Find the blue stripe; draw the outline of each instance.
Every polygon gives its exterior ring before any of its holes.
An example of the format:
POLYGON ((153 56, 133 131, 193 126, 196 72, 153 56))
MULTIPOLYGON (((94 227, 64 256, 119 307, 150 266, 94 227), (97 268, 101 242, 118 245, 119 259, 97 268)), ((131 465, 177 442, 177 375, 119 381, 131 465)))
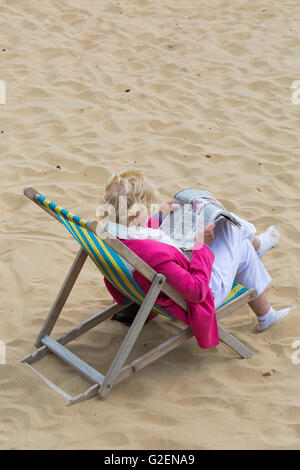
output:
MULTIPOLYGON (((243 286, 233 297, 223 303, 220 307, 225 305, 230 302, 234 299, 238 297, 242 294, 248 290, 248 288, 243 286)), ((232 288, 233 289, 238 283, 236 282, 234 282, 232 288)))
POLYGON ((66 209, 62 209, 61 211, 61 215, 63 215, 63 217, 67 217, 68 211, 66 209))
POLYGON ((57 205, 58 204, 56 204, 52 202, 51 203, 50 201, 49 206, 55 213, 55 209, 57 205))
POLYGON ((75 215, 73 218, 73 219, 76 224, 80 224, 81 217, 80 219, 80 217, 75 215))

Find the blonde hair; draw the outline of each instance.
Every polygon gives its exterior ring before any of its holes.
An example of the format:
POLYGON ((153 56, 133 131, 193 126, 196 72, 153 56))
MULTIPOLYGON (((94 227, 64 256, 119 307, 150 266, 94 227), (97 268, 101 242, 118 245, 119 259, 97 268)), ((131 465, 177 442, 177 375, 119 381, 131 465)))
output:
MULTIPOLYGON (((137 216, 149 211, 151 205, 157 200, 159 195, 157 190, 148 178, 139 170, 125 170, 113 174, 109 179, 105 187, 103 198, 101 202, 105 205, 112 205, 115 211, 115 218, 114 222, 119 223, 124 223, 121 212, 126 206, 127 218, 126 222, 128 226, 137 216), (124 202, 122 208, 120 203, 123 199, 124 202)), ((111 218, 109 211, 105 210, 101 220, 110 220, 111 218)))

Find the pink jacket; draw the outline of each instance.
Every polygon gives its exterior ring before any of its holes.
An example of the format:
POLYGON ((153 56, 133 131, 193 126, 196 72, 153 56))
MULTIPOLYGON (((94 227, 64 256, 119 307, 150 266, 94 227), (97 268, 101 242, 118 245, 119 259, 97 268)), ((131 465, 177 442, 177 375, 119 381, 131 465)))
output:
MULTIPOLYGON (((213 253, 206 245, 195 243, 190 262, 178 249, 173 246, 153 240, 145 239, 120 239, 124 244, 152 267, 156 271, 165 275, 167 282, 171 285, 186 299, 188 308, 186 312, 162 292, 158 297, 156 303, 164 308, 178 319, 191 327, 199 346, 203 348, 209 348, 219 344, 219 340, 213 296, 209 284, 214 257, 213 253)), ((123 305, 125 297, 108 281, 104 279, 107 288, 117 303, 123 305)), ((148 280, 137 271, 133 271, 133 277, 144 292, 147 292, 151 284, 148 280)), ((157 228, 160 222, 155 214, 148 221, 148 227, 157 228)))

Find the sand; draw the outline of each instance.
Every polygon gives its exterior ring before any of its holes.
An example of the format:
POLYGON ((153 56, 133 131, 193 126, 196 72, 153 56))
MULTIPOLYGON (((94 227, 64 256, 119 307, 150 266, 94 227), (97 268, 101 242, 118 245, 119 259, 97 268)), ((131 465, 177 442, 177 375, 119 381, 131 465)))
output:
MULTIPOLYGON (((132 0, 114 1, 4 0, 1 5, 0 34, 0 79, 6 83, 6 104, 0 106, 0 126, 1 240, 0 263, 1 276, 0 339, 6 345, 6 364, 0 365, 0 447, 4 449, 300 449, 300 354, 291 345, 300 338, 299 308, 300 254, 299 218, 300 188, 299 143, 300 105, 292 102, 292 83, 299 78, 299 1, 237 1, 213 0, 204 2, 132 0), (281 232, 280 244, 264 257, 264 263, 273 279, 266 292, 274 308, 296 305, 293 314, 263 333, 256 333, 256 317, 246 305, 221 323, 255 352, 250 360, 241 360, 224 345, 202 351, 193 339, 113 389, 104 401, 97 398, 73 407, 65 407, 65 400, 49 388, 37 374, 19 360, 34 349, 33 343, 76 253, 77 246, 64 229, 23 195, 23 186, 31 184, 49 198, 84 217, 93 217, 106 179, 113 171, 131 167, 142 169, 155 182, 163 201, 168 201, 176 191, 188 187, 207 188, 230 209, 256 225, 258 233, 274 223, 281 232)), ((89 260, 68 301, 54 333, 58 335, 112 302, 94 265, 89 260)), ((70 349, 104 373, 127 329, 123 325, 108 321, 70 345, 70 349)), ((81 393, 90 384, 50 355, 35 367, 71 394, 81 393)), ((183 326, 157 317, 144 328, 133 356, 139 355, 175 333, 183 326)))

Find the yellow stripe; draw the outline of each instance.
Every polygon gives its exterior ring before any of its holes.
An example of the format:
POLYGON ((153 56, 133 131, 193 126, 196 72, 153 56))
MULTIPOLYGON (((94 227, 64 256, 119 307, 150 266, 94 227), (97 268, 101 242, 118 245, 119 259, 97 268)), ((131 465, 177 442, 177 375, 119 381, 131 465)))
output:
MULTIPOLYGON (((54 207, 54 211, 60 215, 61 217, 66 218, 72 222, 76 224, 74 221, 75 214, 74 214, 69 211, 68 210, 66 215, 62 215, 61 212, 64 209, 60 206, 56 205, 55 209, 54 207)), ((78 222, 81 227, 86 228, 86 224, 89 222, 84 219, 79 217, 78 216, 79 220, 78 222)), ((43 201, 43 204, 47 206, 50 209, 48 210, 53 210, 49 206, 52 201, 51 201, 47 199, 43 201)))
POLYGON ((233 288, 232 289, 228 297, 225 301, 226 302, 228 301, 238 293, 242 286, 240 285, 242 284, 238 284, 233 288))

